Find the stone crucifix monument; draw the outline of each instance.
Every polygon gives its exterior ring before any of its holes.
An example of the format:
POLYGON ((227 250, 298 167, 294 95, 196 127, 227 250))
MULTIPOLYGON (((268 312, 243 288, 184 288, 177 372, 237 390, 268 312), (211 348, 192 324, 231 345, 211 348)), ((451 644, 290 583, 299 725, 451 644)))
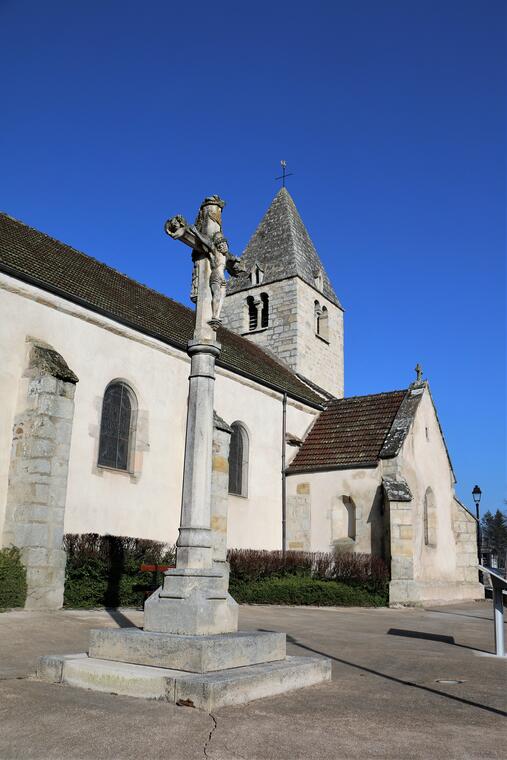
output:
MULTIPOLYGON (((286 657, 285 634, 261 631, 248 632, 238 631, 238 606, 228 593, 229 576, 223 536, 213 535, 211 527, 211 492, 215 365, 221 349, 216 337, 225 290, 225 271, 233 276, 241 271, 240 261, 229 253, 227 241, 222 232, 222 213, 225 203, 216 195, 204 199, 194 225, 189 225, 181 215, 169 219, 165 227, 167 234, 191 247, 193 260, 192 299, 196 303, 195 330, 187 348, 191 360, 190 369, 184 468, 180 524, 175 567, 165 573, 163 585, 145 603, 144 628, 97 629, 90 631, 89 651, 85 654, 41 657, 36 674, 40 679, 118 694, 165 700, 210 711, 220 706, 240 704, 329 680, 331 676, 331 661, 322 657, 286 657)), ((160 505, 167 509, 175 505, 160 505)))
POLYGON ((146 601, 144 630, 178 634, 205 634, 237 631, 237 604, 228 594, 228 574, 225 563, 212 565, 211 489, 215 363, 221 348, 215 337, 225 292, 225 270, 234 275, 240 271, 239 259, 229 254, 227 241, 222 232, 222 211, 226 203, 216 195, 204 199, 194 225, 189 225, 182 216, 172 217, 165 225, 166 232, 191 248, 194 265, 191 298, 196 304, 195 329, 187 350, 191 358, 182 498, 181 519, 177 544, 176 568, 165 573, 164 587, 146 601))

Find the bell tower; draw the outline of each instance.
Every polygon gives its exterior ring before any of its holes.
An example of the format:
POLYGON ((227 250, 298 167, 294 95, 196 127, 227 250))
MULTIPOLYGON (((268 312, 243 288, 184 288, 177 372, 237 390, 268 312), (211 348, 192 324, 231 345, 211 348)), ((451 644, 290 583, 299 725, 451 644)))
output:
POLYGON ((249 242, 241 258, 245 273, 228 281, 226 297, 222 312, 223 325, 271 352, 290 366, 292 370, 334 396, 342 397, 344 392, 343 371, 343 310, 292 198, 286 188, 281 187, 249 242))

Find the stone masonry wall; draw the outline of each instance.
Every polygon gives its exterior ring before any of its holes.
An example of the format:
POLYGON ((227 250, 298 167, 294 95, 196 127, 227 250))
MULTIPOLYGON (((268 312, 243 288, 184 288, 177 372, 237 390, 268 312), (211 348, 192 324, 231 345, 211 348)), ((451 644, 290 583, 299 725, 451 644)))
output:
POLYGON ((344 397, 344 379, 343 312, 306 283, 297 279, 297 339, 296 364, 294 368, 297 372, 311 380, 337 398, 344 397), (315 334, 315 301, 328 309, 328 341, 315 334))
POLYGON ((294 550, 311 551, 311 491, 309 482, 302 482, 297 485, 296 490, 296 494, 290 494, 287 498, 287 523, 286 527, 287 547, 290 550, 294 550))
POLYGON ((390 524, 390 545, 391 567, 390 598, 391 603, 404 603, 410 601, 410 592, 413 584, 414 572, 413 505, 410 501, 389 501, 388 505, 390 524))
POLYGON ((279 282, 253 287, 248 290, 226 296, 222 314, 224 325, 235 332, 245 336, 250 340, 265 349, 270 350, 295 370, 297 362, 297 280, 293 278, 279 282), (260 328, 260 317, 259 315, 259 329, 249 332, 247 298, 252 295, 256 300, 260 300, 260 293, 266 293, 269 298, 269 323, 267 328, 260 328))
POLYGON ((342 397, 344 389, 343 374, 343 312, 308 285, 297 278, 293 278, 272 283, 256 286, 244 291, 227 295, 223 306, 222 317, 225 327, 244 336, 264 349, 269 350, 293 369, 337 397, 342 397), (261 292, 269 296, 269 322, 266 328, 260 328, 260 310, 257 330, 249 332, 247 298, 252 295, 259 303, 261 292), (316 300, 328 308, 329 342, 315 334, 314 304, 316 300))
POLYGON ((458 501, 454 500, 453 521, 453 527, 456 545, 456 580, 468 583, 476 583, 478 580, 478 574, 477 565, 478 561, 477 546, 477 524, 473 517, 458 501))
POLYGON ((27 376, 22 379, 21 411, 15 418, 13 432, 5 522, 3 531, 2 546, 15 545, 21 549, 23 561, 27 569, 27 609, 57 609, 62 607, 66 557, 62 543, 63 538, 68 466, 74 409, 74 397, 76 378, 59 354, 47 346, 32 345, 27 376))
POLYGON ((213 446, 212 451, 211 509, 211 523, 213 547, 213 563, 225 563, 227 554, 227 533, 229 470, 229 452, 232 429, 214 412, 213 446))

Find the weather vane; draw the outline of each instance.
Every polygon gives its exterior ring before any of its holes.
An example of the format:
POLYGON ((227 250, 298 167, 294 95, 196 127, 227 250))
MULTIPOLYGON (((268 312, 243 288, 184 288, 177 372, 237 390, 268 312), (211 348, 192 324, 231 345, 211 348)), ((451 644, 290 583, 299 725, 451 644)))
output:
POLYGON ((274 179, 277 180, 282 180, 282 187, 285 187, 285 181, 286 177, 293 176, 293 174, 291 173, 286 173, 287 162, 284 160, 280 160, 280 164, 282 168, 282 175, 274 179))

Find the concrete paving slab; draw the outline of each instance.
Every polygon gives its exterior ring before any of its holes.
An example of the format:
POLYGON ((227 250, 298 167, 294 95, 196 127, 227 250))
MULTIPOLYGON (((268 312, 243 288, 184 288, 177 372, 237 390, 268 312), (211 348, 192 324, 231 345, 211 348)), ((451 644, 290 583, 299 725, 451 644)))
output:
POLYGON ((222 707, 212 715, 189 708, 30 681, 38 656, 52 652, 77 652, 86 650, 89 628, 142 623, 142 613, 123 609, 109 615, 106 611, 0 614, 0 680, 0 744, 0 760, 57 760, 61 758, 105 760, 146 760, 150 758, 236 760, 349 760, 379 758, 390 760, 494 760, 505 757, 506 663, 495 658, 475 657, 475 651, 494 652, 491 601, 428 609, 321 609, 243 606, 240 610, 240 625, 243 630, 288 631, 288 654, 307 655, 317 652, 333 659, 333 682, 236 707, 222 707))

